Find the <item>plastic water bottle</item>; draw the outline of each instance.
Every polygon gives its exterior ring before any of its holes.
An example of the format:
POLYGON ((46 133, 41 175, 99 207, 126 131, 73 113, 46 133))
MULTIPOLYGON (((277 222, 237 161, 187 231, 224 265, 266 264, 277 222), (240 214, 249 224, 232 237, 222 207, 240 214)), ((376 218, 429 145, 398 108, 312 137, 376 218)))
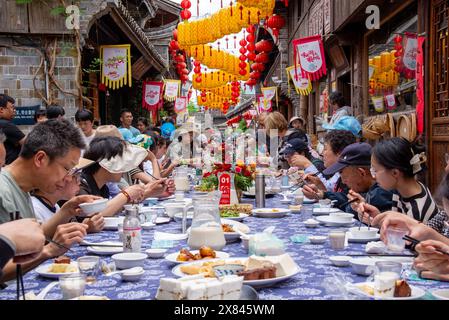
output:
POLYGON ((134 207, 126 211, 126 216, 123 223, 123 252, 141 252, 141 246, 142 242, 141 235, 141 226, 139 218, 137 217, 138 209, 137 207, 134 207))

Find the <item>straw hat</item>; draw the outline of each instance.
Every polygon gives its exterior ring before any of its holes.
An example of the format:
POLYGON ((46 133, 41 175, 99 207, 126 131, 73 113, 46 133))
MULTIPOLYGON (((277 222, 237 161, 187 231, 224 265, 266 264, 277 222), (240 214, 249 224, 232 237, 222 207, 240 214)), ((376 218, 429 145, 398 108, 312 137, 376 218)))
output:
POLYGON ((106 137, 111 136, 123 139, 123 137, 119 130, 116 126, 112 125, 101 125, 103 126, 99 126, 96 130, 95 137, 106 137))

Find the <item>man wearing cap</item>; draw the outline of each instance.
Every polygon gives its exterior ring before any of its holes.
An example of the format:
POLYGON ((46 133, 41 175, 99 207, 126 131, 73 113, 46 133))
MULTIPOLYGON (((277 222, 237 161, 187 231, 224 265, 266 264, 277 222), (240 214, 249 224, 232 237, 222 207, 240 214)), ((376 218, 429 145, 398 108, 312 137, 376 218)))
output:
POLYGON ((362 202, 366 202, 378 208, 381 212, 391 210, 392 206, 392 193, 379 187, 375 180, 370 173, 371 161, 371 146, 366 143, 355 143, 346 147, 341 154, 338 161, 333 165, 322 172, 326 175, 333 175, 339 171, 343 183, 350 188, 349 194, 341 193, 325 192, 321 194, 321 197, 339 201, 337 205, 345 203, 349 200, 358 199, 355 203, 340 209, 346 212, 356 214, 355 207, 362 202))
POLYGON ((284 157, 287 161, 290 167, 296 167, 302 170, 306 169, 309 167, 313 166, 319 170, 321 173, 325 168, 322 160, 319 159, 312 156, 309 150, 307 143, 301 139, 292 139, 285 143, 283 148, 280 152, 280 155, 284 157))

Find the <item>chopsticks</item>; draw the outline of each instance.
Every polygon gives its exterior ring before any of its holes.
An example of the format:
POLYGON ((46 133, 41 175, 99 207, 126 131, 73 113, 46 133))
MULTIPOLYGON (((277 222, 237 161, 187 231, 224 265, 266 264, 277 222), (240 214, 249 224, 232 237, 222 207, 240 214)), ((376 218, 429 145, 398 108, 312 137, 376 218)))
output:
POLYGON ((355 198, 351 200, 344 203, 340 205, 337 206, 340 208, 340 209, 345 207, 350 204, 354 203, 355 202, 360 200, 357 198, 355 198))
MULTIPOLYGON (((406 234, 403 238, 403 239, 412 243, 413 249, 418 245, 421 241, 407 235, 406 234)), ((448 255, 449 257, 449 253, 436 248, 435 249, 436 251, 445 255, 448 255)))
POLYGON ((48 237, 46 237, 46 240, 49 242, 54 244, 59 247, 67 250, 71 252, 75 252, 74 251, 67 247, 55 241, 54 241, 48 237))

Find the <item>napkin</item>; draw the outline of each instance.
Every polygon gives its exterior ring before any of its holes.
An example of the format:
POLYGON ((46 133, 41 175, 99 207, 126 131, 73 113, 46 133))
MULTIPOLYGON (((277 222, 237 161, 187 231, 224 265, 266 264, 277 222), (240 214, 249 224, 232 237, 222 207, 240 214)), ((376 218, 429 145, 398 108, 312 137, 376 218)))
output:
POLYGON ((172 241, 184 240, 188 238, 188 234, 176 234, 161 232, 156 231, 154 235, 154 240, 174 240, 172 241))
POLYGON ((151 248, 154 249, 168 249, 174 247, 174 241, 170 240, 153 240, 152 243, 151 248))
POLYGON ((290 237, 290 240, 295 243, 304 243, 308 242, 308 237, 305 235, 295 235, 290 237))
POLYGON ((365 247, 365 249, 366 253, 375 254, 381 254, 386 252, 387 248, 383 242, 382 241, 378 241, 376 242, 368 242, 365 247))

